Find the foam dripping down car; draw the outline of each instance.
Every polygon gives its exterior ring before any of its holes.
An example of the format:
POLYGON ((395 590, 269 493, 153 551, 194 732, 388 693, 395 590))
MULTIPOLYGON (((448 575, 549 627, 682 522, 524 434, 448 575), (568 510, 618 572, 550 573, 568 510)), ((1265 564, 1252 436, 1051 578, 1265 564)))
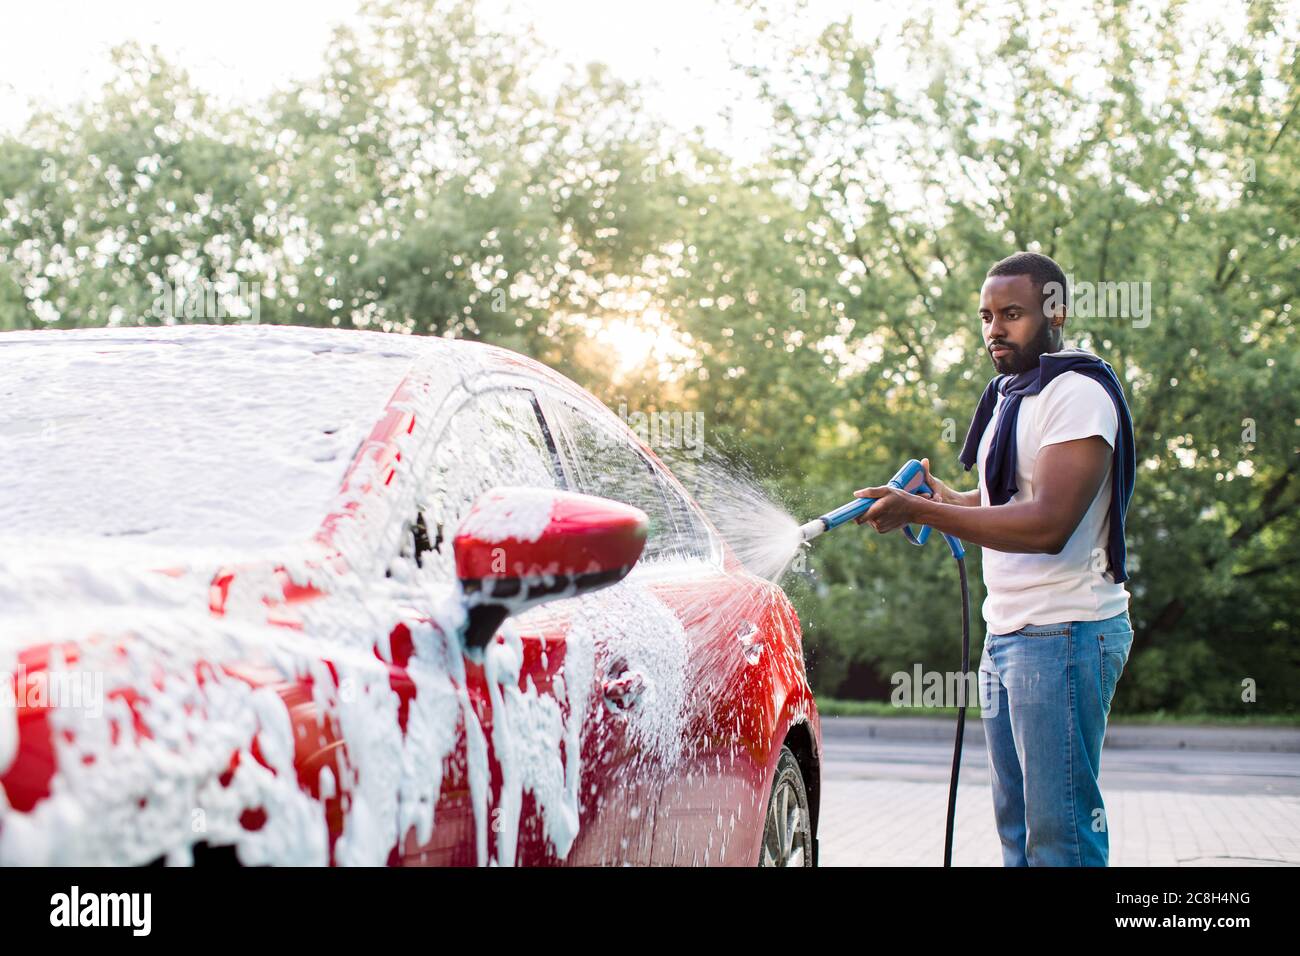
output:
POLYGON ((474 343, 356 331, 234 326, 56 331, 0 334, 0 388, 14 397, 0 416, 0 864, 137 864, 149 862, 352 865, 809 865, 815 861, 820 787, 821 728, 805 674, 799 622, 780 587, 749 574, 669 469, 611 412, 570 380, 514 352, 474 343))

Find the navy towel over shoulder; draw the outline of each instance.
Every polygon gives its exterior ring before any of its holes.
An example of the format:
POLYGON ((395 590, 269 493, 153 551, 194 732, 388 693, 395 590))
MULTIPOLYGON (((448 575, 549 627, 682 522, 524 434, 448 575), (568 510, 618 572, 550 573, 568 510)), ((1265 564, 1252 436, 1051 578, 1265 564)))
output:
POLYGON ((1021 397, 1039 394, 1057 375, 1071 371, 1091 377, 1105 388, 1115 405, 1119 423, 1113 454, 1112 485, 1112 506, 1109 526, 1108 559, 1116 584, 1127 580, 1125 565, 1126 551, 1124 530, 1126 513, 1132 496, 1136 471, 1136 462, 1132 421, 1121 383, 1110 365, 1091 353, 1076 348, 1043 355, 1037 368, 1017 375, 997 375, 989 382, 978 404, 959 459, 967 471, 976 465, 979 444, 996 407, 999 392, 1006 397, 985 465, 985 483, 992 505, 1003 505, 1016 494, 1017 454, 1016 427, 1021 397))

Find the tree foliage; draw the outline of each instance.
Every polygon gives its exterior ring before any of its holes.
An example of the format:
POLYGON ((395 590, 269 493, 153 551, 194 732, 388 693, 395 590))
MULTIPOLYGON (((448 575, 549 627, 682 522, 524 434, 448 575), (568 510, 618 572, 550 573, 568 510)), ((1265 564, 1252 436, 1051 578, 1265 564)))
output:
MULTIPOLYGON (((771 109, 773 136, 763 160, 746 166, 649 116, 636 89, 596 63, 545 87, 535 79, 551 55, 527 32, 490 30, 468 0, 380 0, 331 44, 323 72, 246 111, 216 104, 156 50, 118 49, 114 81, 76 109, 34 116, 21 135, 0 139, 0 329, 214 320, 209 311, 159 310, 160 294, 201 284, 239 307, 241 288, 255 286, 259 321, 478 337, 530 353, 561 368, 611 403, 703 412, 711 442, 740 454, 801 521, 888 477, 906 458, 929 456, 939 477, 971 488, 955 462, 975 401, 991 373, 975 309, 986 268, 1015 249, 1053 255, 1077 284, 1151 290, 1143 315, 1073 315, 1066 340, 1099 351, 1124 378, 1137 428, 1139 471, 1129 525, 1135 642, 1118 708, 1243 712, 1242 681, 1256 680, 1262 710, 1294 710, 1300 690, 1297 638, 1300 363, 1294 328, 1300 202, 1295 10, 1268 2, 1229 4, 1207 29, 1186 3, 1086 5, 1063 13, 1033 2, 963 2, 911 16, 896 35, 849 17, 801 38, 803 19, 747 3, 762 58, 736 63, 771 109), (622 322, 679 346, 627 368, 599 332, 622 322)), ((879 693, 894 670, 956 668, 959 632, 953 567, 938 544, 918 552, 894 537, 850 527, 818 541, 809 574, 786 580, 802 615, 815 683, 823 693, 879 693)), ((980 592, 977 549, 972 558, 977 642, 980 592)))

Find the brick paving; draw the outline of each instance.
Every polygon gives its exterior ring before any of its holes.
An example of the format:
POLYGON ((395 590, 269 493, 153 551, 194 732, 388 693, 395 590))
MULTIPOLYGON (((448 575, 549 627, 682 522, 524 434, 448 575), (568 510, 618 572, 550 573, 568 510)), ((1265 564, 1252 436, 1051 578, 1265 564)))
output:
MULTIPOLYGON (((1267 733, 1254 753, 1236 730, 1232 750, 1201 749, 1197 740, 1171 751, 1159 737, 1146 741, 1153 746, 1114 747, 1110 735, 1103 755, 1101 785, 1111 829, 1111 866, 1300 865, 1300 755, 1287 749, 1291 744, 1267 733)), ((916 723, 899 730, 900 740, 878 721, 825 718, 820 862, 824 866, 925 866, 942 864, 952 729, 939 722, 930 740, 916 723)), ((984 745, 977 718, 968 727, 958 796, 953 861, 958 866, 1001 866, 1001 854, 995 829, 984 745)))

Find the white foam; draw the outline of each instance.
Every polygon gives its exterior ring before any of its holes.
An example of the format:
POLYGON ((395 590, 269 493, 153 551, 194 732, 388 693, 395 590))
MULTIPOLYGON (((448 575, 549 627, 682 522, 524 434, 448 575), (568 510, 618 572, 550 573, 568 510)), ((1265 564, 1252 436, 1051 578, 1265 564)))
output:
POLYGON ((511 540, 532 542, 538 540, 550 525, 553 505, 553 492, 546 489, 526 488, 504 488, 480 497, 475 508, 461 525, 459 532, 489 543, 511 540))

